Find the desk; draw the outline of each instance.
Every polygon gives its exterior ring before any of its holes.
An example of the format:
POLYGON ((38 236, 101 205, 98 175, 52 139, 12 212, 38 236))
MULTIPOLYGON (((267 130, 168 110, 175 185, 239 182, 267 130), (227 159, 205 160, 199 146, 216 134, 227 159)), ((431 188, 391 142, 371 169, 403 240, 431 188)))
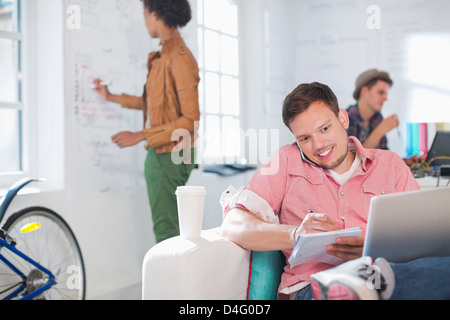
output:
POLYGON ((438 177, 427 176, 427 177, 420 178, 416 178, 417 181, 419 185, 422 189, 426 188, 430 188, 443 187, 449 186, 449 177, 442 177, 438 178, 438 177))

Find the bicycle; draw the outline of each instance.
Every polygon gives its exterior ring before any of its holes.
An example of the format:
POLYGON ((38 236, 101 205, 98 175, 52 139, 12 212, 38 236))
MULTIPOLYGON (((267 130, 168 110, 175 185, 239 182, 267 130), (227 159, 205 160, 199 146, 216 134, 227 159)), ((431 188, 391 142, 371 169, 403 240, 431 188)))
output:
MULTIPOLYGON (((56 300, 65 299, 83 300, 85 297, 86 285, 84 264, 80 248, 74 234, 64 219, 55 212, 47 208, 35 206, 23 209, 11 215, 0 229, 0 300, 56 300)), ((3 220, 9 206, 19 191, 29 183, 43 181, 28 178, 19 181, 11 187, 7 193, 0 201, 0 225, 3 220)))

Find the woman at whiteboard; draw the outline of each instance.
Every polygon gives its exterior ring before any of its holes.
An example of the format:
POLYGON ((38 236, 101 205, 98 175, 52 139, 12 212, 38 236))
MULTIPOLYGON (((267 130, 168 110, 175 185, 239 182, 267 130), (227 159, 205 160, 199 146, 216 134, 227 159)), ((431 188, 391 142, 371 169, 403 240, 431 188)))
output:
POLYGON ((144 7, 145 25, 151 37, 160 39, 161 51, 150 53, 148 57, 148 76, 142 97, 131 96, 124 93, 120 95, 111 94, 100 78, 94 81, 95 89, 104 100, 117 103, 126 108, 142 110, 144 114, 144 130, 136 132, 120 132, 112 136, 112 141, 121 148, 133 146, 142 141, 146 141, 148 153, 145 163, 145 174, 154 227, 154 231, 157 242, 179 235, 177 207, 175 192, 177 187, 185 185, 194 166, 194 153, 192 147, 196 134, 197 126, 200 116, 198 96, 199 72, 197 62, 181 37, 178 28, 184 27, 191 20, 191 10, 188 0, 143 0, 144 7))

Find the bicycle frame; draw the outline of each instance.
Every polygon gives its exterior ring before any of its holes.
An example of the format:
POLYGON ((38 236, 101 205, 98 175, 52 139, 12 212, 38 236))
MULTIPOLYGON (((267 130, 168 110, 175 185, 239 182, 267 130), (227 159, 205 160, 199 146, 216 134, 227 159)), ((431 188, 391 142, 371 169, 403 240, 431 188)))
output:
MULTIPOLYGON (((30 300, 37 296, 43 292, 51 288, 55 283, 55 276, 48 270, 15 248, 15 246, 6 242, 6 241, 0 238, 0 247, 6 248, 49 276, 49 279, 47 284, 35 290, 19 300, 30 300)), ((8 260, 0 253, 0 259, 23 280, 20 286, 16 290, 2 300, 9 300, 15 297, 26 288, 27 281, 27 277, 17 268, 8 260)))
MULTIPOLYGON (((55 277, 51 272, 29 257, 18 250, 13 243, 9 243, 7 240, 7 235, 1 228, 1 233, 6 238, 0 237, 0 248, 6 248, 38 269, 48 275, 49 279, 45 285, 24 296, 21 300, 30 300, 52 287, 55 283, 55 277)), ((1 223, 10 204, 20 190, 28 184, 35 181, 43 181, 41 180, 30 179, 26 178, 18 182, 11 187, 6 195, 2 200, 0 206, 0 223, 1 223)), ((27 277, 7 259, 0 253, 0 260, 4 262, 8 267, 20 277, 22 278, 22 282, 16 290, 3 299, 8 300, 15 297, 26 288, 27 282, 27 277)))

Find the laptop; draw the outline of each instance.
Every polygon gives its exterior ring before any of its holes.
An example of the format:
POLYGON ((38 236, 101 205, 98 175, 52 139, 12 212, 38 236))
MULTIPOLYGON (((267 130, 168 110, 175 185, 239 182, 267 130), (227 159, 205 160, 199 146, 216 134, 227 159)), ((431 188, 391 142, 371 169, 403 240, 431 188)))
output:
MULTIPOLYGON (((428 153, 426 161, 427 163, 433 159, 433 158, 443 156, 450 157, 450 132, 442 131, 437 131, 431 147, 428 153)), ((439 159, 434 161, 429 165, 439 167, 445 164, 450 164, 450 159, 439 159)))
POLYGON ((433 188, 417 191, 412 191, 373 197, 370 204, 368 221, 363 251, 363 255, 371 256, 372 258, 383 257, 392 262, 404 262, 424 257, 450 256, 450 187, 433 188))

